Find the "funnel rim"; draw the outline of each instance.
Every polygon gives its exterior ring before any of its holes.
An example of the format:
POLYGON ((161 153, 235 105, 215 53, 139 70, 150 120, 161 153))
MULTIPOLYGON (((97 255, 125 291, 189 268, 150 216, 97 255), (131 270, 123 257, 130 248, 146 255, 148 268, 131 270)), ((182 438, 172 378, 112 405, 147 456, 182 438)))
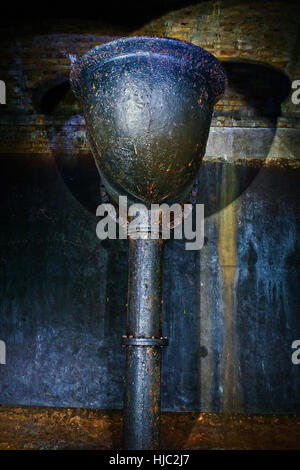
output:
POLYGON ((88 51, 72 65, 70 76, 71 86, 76 96, 80 98, 81 92, 81 82, 84 74, 89 70, 100 67, 109 60, 116 59, 129 54, 140 53, 154 53, 173 57, 182 62, 182 65, 188 65, 190 70, 198 71, 202 76, 204 75, 212 92, 214 104, 223 96, 226 84, 226 73, 221 63, 214 55, 202 48, 191 43, 174 38, 153 36, 130 36, 116 39, 96 46, 88 51))

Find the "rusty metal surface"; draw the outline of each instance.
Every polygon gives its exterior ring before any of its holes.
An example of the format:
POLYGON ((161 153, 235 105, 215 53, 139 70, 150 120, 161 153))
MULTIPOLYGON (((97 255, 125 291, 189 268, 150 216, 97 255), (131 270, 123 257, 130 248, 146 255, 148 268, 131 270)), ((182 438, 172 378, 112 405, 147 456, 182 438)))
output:
POLYGON ((124 409, 124 449, 155 449, 159 448, 161 394, 161 348, 163 344, 162 331, 162 280, 163 240, 134 240, 130 239, 129 244, 129 277, 126 349, 126 379, 124 409), (153 345, 154 340, 157 344, 153 345))
MULTIPOLYGON (((25 449, 120 449, 122 444, 122 413, 118 411, 107 411, 67 408, 25 407, 0 406, 0 450, 25 449)), ((300 449, 300 415, 282 415, 234 414, 198 413, 172 413, 164 412, 162 416, 161 449, 300 449)))

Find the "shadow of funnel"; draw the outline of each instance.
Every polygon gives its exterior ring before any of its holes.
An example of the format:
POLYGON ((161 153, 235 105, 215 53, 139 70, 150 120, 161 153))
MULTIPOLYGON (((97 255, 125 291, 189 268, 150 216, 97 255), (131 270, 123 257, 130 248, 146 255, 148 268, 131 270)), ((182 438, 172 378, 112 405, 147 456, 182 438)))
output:
POLYGON ((235 60, 223 62, 227 77, 227 85, 224 99, 232 103, 239 103, 235 106, 231 105, 229 111, 220 110, 223 117, 231 121, 235 120, 238 126, 221 128, 211 127, 211 142, 207 147, 207 157, 200 169, 198 176, 198 189, 197 202, 204 204, 206 217, 218 212, 230 204, 243 193, 256 177, 269 154, 277 129, 277 121, 281 114, 281 105, 290 93, 291 87, 290 79, 281 71, 269 66, 259 63, 235 60), (210 160, 210 156, 219 158, 210 160))
MULTIPOLYGON (((73 65, 71 72, 71 86, 83 107, 90 142, 100 176, 110 197, 117 203, 119 196, 127 196, 130 202, 140 202, 149 208, 152 203, 171 203, 183 201, 190 193, 204 154, 214 105, 223 93, 225 85, 225 71, 213 56, 200 48, 174 39, 143 37, 134 37, 114 41, 92 49, 73 65)), ((143 236, 133 237, 130 232, 127 330, 122 342, 126 347, 126 370, 124 408, 124 449, 159 449, 161 386, 161 361, 162 347, 167 346, 167 338, 162 337, 162 281, 163 239, 151 237, 151 211, 146 210, 140 230, 143 236)))

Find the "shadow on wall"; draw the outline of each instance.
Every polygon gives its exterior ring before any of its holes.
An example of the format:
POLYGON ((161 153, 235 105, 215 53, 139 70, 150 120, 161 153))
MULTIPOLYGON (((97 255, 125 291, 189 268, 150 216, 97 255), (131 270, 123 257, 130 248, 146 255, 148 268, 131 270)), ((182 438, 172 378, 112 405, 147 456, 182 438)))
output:
POLYGON ((230 164, 230 170, 226 168, 226 172, 232 172, 231 179, 236 181, 234 189, 228 192, 221 194, 223 174, 226 164, 229 168, 229 162, 218 162, 212 178, 208 173, 211 167, 205 164, 200 167, 198 178, 198 191, 197 202, 204 204, 206 217, 211 215, 221 210, 242 194, 256 177, 269 153, 276 131, 277 121, 281 114, 281 105, 290 93, 291 87, 290 79, 282 72, 269 66, 251 62, 227 61, 223 63, 227 74, 228 84, 223 101, 230 103, 237 103, 237 105, 230 105, 230 111, 214 111, 215 118, 220 114, 230 120, 242 121, 239 127, 227 128, 226 133, 220 136, 223 141, 215 150, 221 152, 212 156, 227 160, 226 155, 222 154, 222 149, 226 150, 227 146, 232 154, 233 159, 239 163, 239 179, 235 178, 235 166, 230 164), (247 121, 259 120, 257 127, 260 127, 259 121, 263 121, 263 135, 259 135, 260 139, 253 135, 251 128, 247 127, 247 121), (256 159, 255 171, 249 171, 245 157, 256 159))
MULTIPOLYGON (((223 159, 222 148, 226 147, 226 139, 231 141, 231 150, 235 159, 240 161, 240 165, 244 166, 243 176, 230 194, 220 195, 223 162, 218 163, 217 179, 215 173, 213 178, 208 177, 209 165, 201 165, 198 177, 198 191, 197 202, 205 205, 205 216, 209 216, 225 207, 243 193, 256 176, 269 153, 276 131, 277 120, 281 115, 281 105, 290 93, 291 85, 289 78, 282 72, 269 66, 251 62, 227 61, 222 63, 227 71, 228 84, 224 98, 230 105, 230 110, 215 109, 214 116, 223 115, 226 119, 239 121, 256 119, 264 121, 265 132, 261 143, 254 139, 248 139, 249 148, 244 149, 245 157, 254 157, 259 151, 259 161, 256 167, 256 172, 247 172, 246 161, 238 156, 244 153, 242 147, 246 140, 238 137, 233 139, 235 129, 241 135, 243 124, 238 128, 234 127, 232 131, 228 128, 221 145, 220 154, 213 154, 216 158, 223 159)), ((53 122, 53 127, 50 126, 49 137, 51 148, 64 181, 76 199, 88 210, 95 214, 96 208, 100 201, 100 189, 99 195, 89 192, 86 176, 90 182, 93 177, 96 183, 100 180, 91 154, 80 156, 78 149, 84 142, 85 137, 82 131, 76 132, 85 126, 83 115, 70 87, 67 77, 63 77, 51 84, 43 85, 43 89, 37 91, 35 100, 39 111, 47 116, 48 120, 53 122), (65 117, 65 121, 60 126, 54 125, 56 119, 65 117), (81 191, 86 186, 86 192, 81 191)))
MULTIPOLYGON (((243 99, 248 110, 247 116, 262 117, 268 119, 271 125, 275 127, 279 116, 281 116, 281 104, 287 97, 291 88, 291 84, 289 78, 281 71, 270 66, 250 61, 224 61, 223 65, 226 71, 228 79, 228 88, 225 96, 233 100, 240 97, 243 99)), ((233 117, 240 118, 247 113, 235 112, 234 109, 226 113, 233 117)))

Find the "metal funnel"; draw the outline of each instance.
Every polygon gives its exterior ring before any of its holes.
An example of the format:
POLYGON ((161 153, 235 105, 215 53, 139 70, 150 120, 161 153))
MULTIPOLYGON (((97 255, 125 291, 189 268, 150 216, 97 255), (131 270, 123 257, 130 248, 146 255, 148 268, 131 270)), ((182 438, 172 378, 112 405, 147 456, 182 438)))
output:
MULTIPOLYGON (((71 70, 71 85, 83 108, 91 146, 101 178, 111 199, 118 203, 118 196, 127 196, 130 203, 136 202, 143 203, 149 208, 152 203, 167 203, 182 202, 190 193, 204 154, 214 105, 222 96, 225 86, 225 72, 215 57, 199 47, 174 39, 151 37, 131 37, 118 40, 95 47, 74 64, 71 70)), ((159 449, 161 349, 167 343, 161 332, 162 308, 162 265, 163 239, 151 239, 146 234, 145 239, 130 239, 129 258, 129 282, 127 324, 127 333, 123 339, 126 349, 126 385, 124 409, 124 448, 129 449, 159 449)), ((144 226, 147 233, 151 229, 147 219, 144 226)))

